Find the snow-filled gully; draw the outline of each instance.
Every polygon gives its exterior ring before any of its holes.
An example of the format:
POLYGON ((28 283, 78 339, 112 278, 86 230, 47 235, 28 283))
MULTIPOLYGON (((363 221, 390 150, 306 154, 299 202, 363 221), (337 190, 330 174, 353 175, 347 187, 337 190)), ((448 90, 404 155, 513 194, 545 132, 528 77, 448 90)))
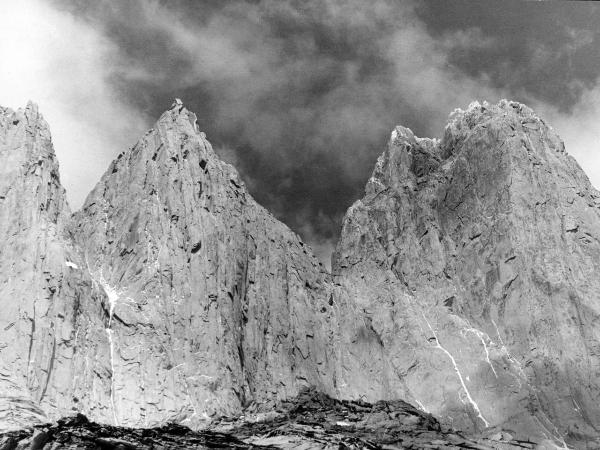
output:
POLYGON ((489 427, 490 424, 483 415, 478 405, 473 398, 470 393, 467 387, 462 374, 455 359, 451 353, 445 348, 440 344, 437 334, 423 313, 421 312, 422 316, 424 320, 427 324, 434 337, 436 343, 435 348, 442 350, 448 357, 452 363, 459 380, 469 402, 475 411, 479 419, 484 423, 485 427, 489 427))
POLYGON ((109 343, 111 372, 110 395, 110 401, 115 425, 118 425, 118 421, 116 413, 114 398, 115 386, 114 350, 113 333, 111 326, 114 314, 114 310, 119 297, 119 295, 114 288, 109 285, 104 279, 103 276, 100 276, 99 283, 108 297, 109 303, 109 319, 106 331, 109 343))
POLYGON ((92 281, 101 287, 107 296, 109 304, 109 318, 107 326, 105 329, 109 345, 110 369, 110 404, 112 412, 114 424, 118 426, 119 423, 116 412, 114 395, 115 393, 115 376, 114 353, 114 343, 112 325, 115 307, 119 299, 119 294, 104 278, 101 269, 99 277, 94 276, 89 266, 86 254, 86 263, 89 275, 92 279, 92 281))

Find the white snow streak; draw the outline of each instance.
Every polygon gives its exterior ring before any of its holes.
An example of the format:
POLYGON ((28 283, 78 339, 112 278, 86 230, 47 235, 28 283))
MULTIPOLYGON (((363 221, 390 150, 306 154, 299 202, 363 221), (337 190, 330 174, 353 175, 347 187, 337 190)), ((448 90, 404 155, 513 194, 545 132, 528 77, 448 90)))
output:
POLYGON ((101 274, 99 281, 99 283, 103 289, 107 296, 109 301, 109 317, 108 328, 110 328, 114 314, 114 310, 118 300, 119 300, 119 295, 116 290, 107 283, 101 274))
POLYGON ((493 365, 490 360, 488 347, 484 337, 487 337, 489 340, 489 336, 481 331, 472 327, 471 327, 464 330, 466 332, 470 332, 476 335, 480 340, 484 348, 486 356, 486 360, 488 364, 491 368, 496 378, 498 378, 498 375, 493 365))
MULTIPOLYGON (((553 442, 552 443, 555 447, 555 448, 559 449, 570 450, 563 438, 557 430, 558 437, 553 434, 539 419, 538 417, 534 416, 534 418, 542 428, 542 432, 548 440, 555 441, 555 440, 559 441, 562 445, 560 447, 553 442), (549 434, 543 433, 545 429, 549 434)), ((551 421, 550 424, 554 427, 551 421)))
POLYGON ((115 425, 119 425, 116 413, 114 398, 115 386, 114 350, 114 345, 111 326, 115 307, 118 300, 119 296, 115 289, 108 284, 101 274, 100 276, 99 283, 102 287, 108 298, 109 302, 109 319, 106 331, 108 337, 110 354, 111 374, 110 399, 115 425))
POLYGON ((108 337, 109 343, 110 354, 111 374, 110 399, 111 406, 115 425, 119 426, 118 420, 116 414, 114 399, 114 372, 115 374, 114 365, 114 348, 112 336, 112 331, 110 328, 106 328, 106 332, 108 337))
MULTIPOLYGON (((495 321, 492 319, 492 323, 496 329, 499 341, 501 345, 501 349, 504 354, 513 364, 517 369, 522 378, 526 380, 528 379, 522 368, 521 364, 510 354, 500 334, 499 329, 495 321)), ((516 378, 519 384, 519 387, 521 387, 521 383, 517 376, 516 378)))
POLYGON ((435 348, 442 350, 448 357, 451 361, 453 365, 463 389, 464 390, 468 400, 471 405, 476 412, 478 417, 484 422, 485 427, 489 427, 489 422, 485 419, 480 410, 477 404, 471 396, 455 359, 450 352, 441 345, 435 331, 423 313, 421 313, 423 317, 429 328, 433 334, 436 344, 435 348))
POLYGON ((104 278, 101 269, 99 278, 94 276, 90 268, 86 253, 85 259, 89 275, 94 283, 101 286, 107 296, 109 303, 109 319, 106 331, 109 344, 109 350, 111 370, 110 391, 110 403, 112 411, 114 423, 118 426, 119 424, 116 412, 114 397, 115 387, 115 378, 114 351, 113 332, 111 328, 115 307, 120 296, 118 292, 111 286, 107 282, 104 278))
POLYGON ((422 411, 428 414, 430 413, 419 400, 415 399, 415 401, 419 407, 422 411))

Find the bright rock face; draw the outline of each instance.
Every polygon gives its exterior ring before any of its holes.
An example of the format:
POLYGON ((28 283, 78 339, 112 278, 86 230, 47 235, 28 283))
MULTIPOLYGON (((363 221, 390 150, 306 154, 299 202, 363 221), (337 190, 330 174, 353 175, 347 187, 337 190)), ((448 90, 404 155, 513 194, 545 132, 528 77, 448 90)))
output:
POLYGON ((151 425, 171 419, 195 426, 218 414, 234 414, 250 401, 283 398, 295 395, 302 386, 315 385, 327 392, 333 391, 335 372, 332 341, 329 331, 334 309, 328 303, 329 277, 300 238, 255 202, 247 192, 235 169, 219 160, 197 126, 195 115, 176 102, 136 146, 116 159, 75 217, 76 239, 95 283, 106 292, 107 334, 110 344, 112 422, 125 425, 151 425))
POLYGON ((220 415, 236 415, 253 401, 267 407, 310 386, 337 399, 405 400, 438 417, 443 424, 471 431, 501 428, 542 441, 579 443, 597 438, 600 425, 599 346, 600 274, 600 198, 554 132, 523 105, 504 101, 496 106, 474 104, 453 114, 442 141, 418 138, 408 129, 397 126, 368 183, 365 196, 348 210, 333 261, 333 275, 325 271, 301 239, 254 201, 233 167, 220 161, 197 126, 195 117, 177 101, 134 147, 115 159, 79 212, 70 214, 60 182, 47 126, 32 104, 22 111, 0 110, 0 364, 0 422, 5 429, 80 411, 97 422, 143 427, 174 421, 198 428, 220 415))
POLYGON ((106 372, 106 347, 101 318, 100 299, 92 290, 89 278, 80 269, 81 261, 64 230, 70 216, 64 190, 60 184, 58 170, 47 124, 39 114, 36 106, 30 103, 25 109, 16 111, 0 107, 0 396, 0 429, 13 428, 48 417, 57 418, 80 408, 101 417, 107 389, 100 375, 106 372), (97 396, 78 403, 92 385, 97 396))
POLYGON ((398 126, 393 133, 387 150, 379 159, 363 199, 349 208, 333 263, 334 279, 344 286, 369 317, 382 342, 394 372, 405 381, 410 395, 406 398, 458 428, 475 429, 498 425, 559 442, 565 438, 586 440, 596 435, 600 422, 599 396, 600 274, 600 196, 550 127, 521 104, 503 101, 497 106, 472 104, 467 111, 455 111, 441 141, 416 138, 410 130, 398 126))

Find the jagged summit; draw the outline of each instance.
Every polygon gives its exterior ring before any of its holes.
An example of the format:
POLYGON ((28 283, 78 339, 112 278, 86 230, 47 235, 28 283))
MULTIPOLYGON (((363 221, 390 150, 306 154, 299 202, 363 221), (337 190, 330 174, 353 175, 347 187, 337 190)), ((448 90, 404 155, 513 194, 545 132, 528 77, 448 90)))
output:
POLYGON ((482 102, 476 101, 471 102, 465 110, 458 108, 451 112, 445 129, 456 130, 463 128, 472 128, 476 125, 483 125, 489 120, 497 116, 507 117, 513 120, 528 120, 536 122, 543 122, 531 108, 521 103, 502 99, 495 105, 485 101, 482 102))
POLYGON ((36 103, 29 101, 25 108, 19 108, 15 110, 5 107, 0 107, 0 144, 9 145, 11 140, 13 143, 27 141, 28 145, 23 147, 15 146, 15 150, 19 147, 25 157, 32 158, 39 156, 51 159, 55 159, 54 150, 51 143, 51 136, 49 126, 40 112, 36 103), (34 140, 43 141, 44 145, 32 145, 34 140), (32 151, 43 152, 38 154, 31 154, 32 151))
POLYGON ((34 158, 38 156, 55 159, 54 150, 51 144, 51 139, 49 127, 47 123, 39 112, 38 107, 35 103, 29 101, 26 107, 17 109, 16 111, 9 108, 0 107, 0 142, 4 147, 3 151, 14 150, 21 150, 23 158, 34 158), (27 142, 28 145, 21 146, 16 143, 27 142), (33 145, 34 141, 39 141, 40 145, 33 145), (32 154, 32 150, 39 153, 32 154))
POLYGON ((176 98, 169 109, 162 114, 157 123, 161 123, 162 121, 170 119, 170 120, 175 121, 180 118, 187 119, 190 123, 194 131, 200 133, 201 137, 204 138, 206 137, 204 132, 200 132, 198 128, 197 121, 197 117, 195 113, 189 111, 184 105, 182 101, 178 98, 176 98))
POLYGON ((542 130, 545 134, 544 138, 550 140, 554 150, 561 153, 565 151, 564 144, 556 134, 553 129, 540 119, 532 109, 525 105, 518 102, 504 100, 495 105, 485 102, 481 103, 477 101, 471 103, 466 110, 456 109, 450 114, 448 122, 444 130, 444 136, 440 144, 444 157, 451 155, 455 149, 460 147, 459 142, 475 132, 476 127, 484 128, 489 127, 508 127, 517 132, 521 131, 525 128, 542 130))
POLYGON ((0 104, 0 111, 4 114, 10 115, 11 114, 15 114, 16 112, 27 113, 25 112, 30 112, 36 115, 39 115, 39 109, 37 103, 34 102, 30 100, 27 101, 25 108, 19 108, 15 111, 9 107, 1 106, 0 104))
MULTIPOLYGON (((509 140, 516 137, 526 139, 531 133, 539 140, 543 140, 547 145, 543 146, 531 145, 526 141, 522 144, 514 143, 506 148, 514 152, 512 160, 519 159, 519 152, 524 149, 528 151, 528 158, 548 161, 559 157, 566 165, 578 167, 571 174, 580 178, 585 176, 573 158, 568 155, 563 142, 553 129, 537 116, 533 110, 520 103, 506 100, 502 100, 495 105, 473 101, 466 110, 456 109, 450 114, 442 139, 419 138, 408 128, 398 126, 393 130, 386 150, 379 158, 366 189, 369 194, 390 188, 412 185, 425 186, 424 181, 430 176, 441 173, 437 169, 445 170, 443 166, 460 157, 459 152, 467 152, 474 144, 482 152, 498 152, 495 142, 504 139, 509 140), (468 141, 476 141, 473 145, 468 141)), ((498 160, 497 164, 500 169, 502 162, 498 160)))

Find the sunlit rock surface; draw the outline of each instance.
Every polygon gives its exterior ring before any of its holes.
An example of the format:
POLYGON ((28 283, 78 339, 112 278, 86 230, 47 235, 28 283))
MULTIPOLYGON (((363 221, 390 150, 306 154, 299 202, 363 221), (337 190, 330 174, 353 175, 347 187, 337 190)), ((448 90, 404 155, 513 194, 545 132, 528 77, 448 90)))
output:
POLYGON ((220 161, 196 123, 196 117, 177 100, 133 148, 118 155, 77 214, 70 214, 60 182, 48 128, 33 104, 21 111, 0 110, 0 306, 0 422, 2 431, 81 412, 97 423, 152 428, 172 421, 196 429, 224 424, 218 417, 240 415, 250 404, 272 409, 281 400, 294 398, 308 386, 333 398, 368 402, 404 400, 438 419, 441 425, 483 434, 508 432, 514 439, 596 446, 600 422, 598 374, 599 196, 551 128, 521 104, 503 101, 497 106, 475 104, 453 114, 441 140, 416 138, 407 128, 397 126, 367 185, 365 197, 348 209, 330 274, 318 263, 308 245, 254 201, 233 167, 220 161))
POLYGON ((441 140, 419 139, 408 129, 397 126, 366 187, 366 195, 348 210, 333 262, 334 278, 367 314, 395 373, 405 381, 409 394, 406 399, 459 428, 477 430, 495 424, 540 438, 545 436, 556 441, 595 439, 600 422, 599 349, 600 278, 599 213, 600 197, 554 131, 524 105, 503 101, 498 106, 474 104, 453 114, 441 140))
POLYGON ((31 102, 26 108, 15 111, 0 107, 0 430, 15 428, 27 423, 59 417, 77 410, 101 417, 107 405, 108 386, 104 381, 107 370, 107 345, 102 323, 101 298, 94 292, 77 250, 66 234, 65 227, 70 218, 64 190, 60 184, 58 169, 48 126, 31 102), (82 403, 77 400, 86 396, 91 387, 95 394, 82 403))
POLYGON ((272 400, 296 395, 300 387, 312 385, 326 392, 333 392, 336 378, 336 349, 331 331, 335 310, 328 302, 329 276, 300 238, 253 200, 233 167, 219 160, 197 126, 195 115, 176 102, 132 149, 118 156, 74 218, 74 231, 92 280, 108 294, 106 327, 110 345, 112 423, 136 426, 153 425, 171 420, 198 427, 216 415, 233 414, 252 400, 272 400))

